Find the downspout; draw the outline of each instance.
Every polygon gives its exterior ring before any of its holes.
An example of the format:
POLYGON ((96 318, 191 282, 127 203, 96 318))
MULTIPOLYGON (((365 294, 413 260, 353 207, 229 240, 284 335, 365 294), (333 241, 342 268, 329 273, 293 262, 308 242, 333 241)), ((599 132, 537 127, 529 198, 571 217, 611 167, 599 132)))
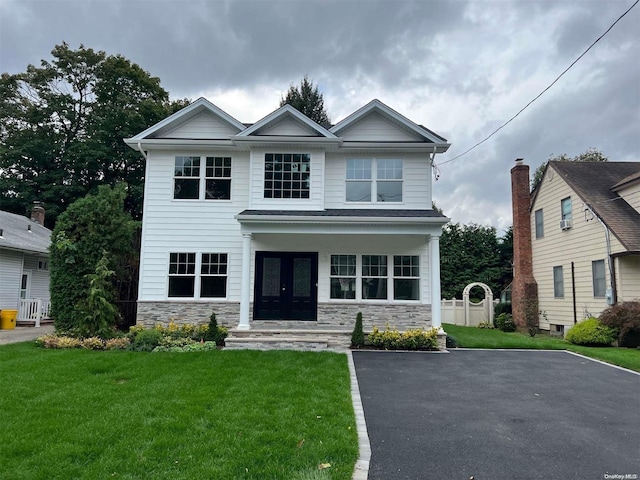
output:
POLYGON ((589 211, 600 223, 603 227, 605 232, 605 236, 607 249, 607 264, 610 276, 611 296, 611 304, 617 303, 617 292, 615 279, 614 274, 613 260, 611 252, 610 232, 607 226, 602 220, 592 209, 589 204, 585 204, 585 209, 589 211))
POLYGON ((148 157, 144 150, 142 149, 141 144, 139 141, 137 144, 138 149, 144 158, 148 161, 148 157))
POLYGON ((574 325, 577 324, 577 306, 576 301, 575 280, 575 267, 574 262, 571 262, 571 268, 572 290, 573 312, 574 325))

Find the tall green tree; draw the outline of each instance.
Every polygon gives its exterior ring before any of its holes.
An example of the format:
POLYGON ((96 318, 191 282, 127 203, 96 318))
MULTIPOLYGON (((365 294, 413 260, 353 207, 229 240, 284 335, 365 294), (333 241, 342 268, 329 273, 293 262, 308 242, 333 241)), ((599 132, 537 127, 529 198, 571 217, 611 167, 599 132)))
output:
POLYGON ((531 190, 534 190, 541 180, 545 169, 549 161, 566 161, 589 162, 607 162, 608 158, 602 152, 593 147, 588 149, 584 152, 574 157, 569 157, 566 153, 559 155, 551 155, 548 160, 542 163, 534 172, 531 182, 531 190))
MULTIPOLYGON (((50 289, 52 309, 56 330, 81 334, 87 323, 87 308, 78 308, 79 304, 87 306, 87 299, 91 299, 91 281, 98 282, 106 293, 101 296, 107 298, 116 298, 115 281, 127 273, 123 268, 123 259, 129 258, 134 244, 134 232, 137 224, 124 209, 126 193, 124 184, 113 187, 103 185, 98 188, 97 193, 88 195, 72 203, 59 217, 52 234, 52 242, 50 248, 50 289), (103 288, 107 278, 113 282, 108 288, 103 288), (100 279, 96 280, 91 275, 99 275, 100 279), (110 271, 114 271, 115 275, 105 275, 110 271)), ((100 332, 104 331, 101 325, 100 332)))
POLYGON ((185 105, 186 101, 171 102, 167 93, 160 85, 160 80, 120 55, 115 56, 81 46, 75 51, 63 42, 52 50, 52 61, 42 60, 40 66, 28 65, 26 72, 11 75, 3 73, 0 81, 0 208, 19 214, 26 214, 34 201, 42 201, 47 210, 47 226, 53 226, 57 217, 74 201, 95 190, 98 185, 124 183, 127 191, 126 206, 135 218, 141 218, 144 165, 142 156, 125 145, 122 139, 135 135, 185 105))
POLYGON ((453 223, 445 226, 440 240, 441 262, 441 289, 443 298, 449 299, 454 297, 460 299, 464 289, 469 283, 480 282, 487 284, 496 297, 511 280, 511 261, 513 245, 512 230, 508 229, 503 238, 499 238, 494 227, 471 224, 467 225, 453 223))
POLYGON ((291 85, 285 97, 281 98, 280 105, 282 108, 287 103, 317 123, 326 128, 331 127, 331 121, 324 107, 324 103, 323 94, 319 92, 318 87, 314 85, 305 74, 299 86, 291 85))

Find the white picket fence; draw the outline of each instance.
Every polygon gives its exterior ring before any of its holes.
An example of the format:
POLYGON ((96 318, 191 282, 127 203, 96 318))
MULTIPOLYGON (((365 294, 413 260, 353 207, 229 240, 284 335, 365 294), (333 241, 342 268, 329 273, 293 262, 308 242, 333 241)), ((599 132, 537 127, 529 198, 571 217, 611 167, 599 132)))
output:
POLYGON ((35 322, 35 327, 40 327, 41 318, 46 318, 49 316, 50 302, 40 299, 21 299, 19 305, 17 321, 28 321, 35 322))

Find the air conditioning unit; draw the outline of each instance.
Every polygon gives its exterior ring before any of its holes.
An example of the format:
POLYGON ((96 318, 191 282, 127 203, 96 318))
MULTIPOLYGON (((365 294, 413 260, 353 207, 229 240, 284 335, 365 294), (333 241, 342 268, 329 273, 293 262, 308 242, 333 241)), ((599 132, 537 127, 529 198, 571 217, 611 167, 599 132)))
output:
POLYGON ((570 219, 564 219, 560 221, 560 226, 561 230, 567 230, 571 228, 572 228, 572 220, 570 219))

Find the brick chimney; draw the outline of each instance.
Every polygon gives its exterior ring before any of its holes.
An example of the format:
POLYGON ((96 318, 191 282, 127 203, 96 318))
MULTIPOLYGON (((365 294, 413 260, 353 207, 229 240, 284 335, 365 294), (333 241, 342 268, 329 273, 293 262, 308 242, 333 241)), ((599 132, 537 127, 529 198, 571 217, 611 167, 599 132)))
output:
POLYGON ((516 159, 516 166, 511 169, 513 224, 513 256, 512 310, 514 321, 519 328, 527 329, 527 315, 538 325, 538 303, 537 284, 533 276, 532 261, 532 251, 530 205, 529 166, 523 163, 523 159, 516 159))
POLYGON ((44 226, 45 214, 45 210, 43 206, 42 206, 40 202, 35 202, 31 212, 31 220, 35 223, 44 226))

